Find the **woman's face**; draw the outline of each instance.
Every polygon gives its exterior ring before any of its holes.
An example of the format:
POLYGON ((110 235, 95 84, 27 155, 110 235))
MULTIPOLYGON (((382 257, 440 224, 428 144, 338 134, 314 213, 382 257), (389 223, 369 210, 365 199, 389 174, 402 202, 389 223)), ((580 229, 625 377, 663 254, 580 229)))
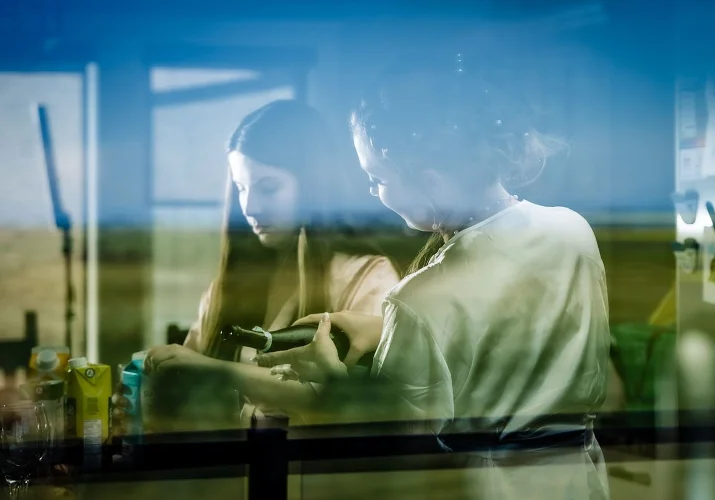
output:
POLYGON ((428 201, 427 187, 420 187, 419 179, 406 179, 393 167, 389 166, 363 144, 361 138, 355 138, 355 144, 361 166, 368 176, 370 181, 370 194, 379 197, 382 204, 403 218, 409 227, 416 230, 429 232, 433 231, 434 217, 434 210, 428 201))
POLYGON ((259 162, 236 151, 231 151, 228 156, 233 180, 239 192, 240 205, 244 216, 263 245, 273 248, 281 247, 292 239, 298 224, 298 196, 299 192, 297 178, 289 171, 259 162))

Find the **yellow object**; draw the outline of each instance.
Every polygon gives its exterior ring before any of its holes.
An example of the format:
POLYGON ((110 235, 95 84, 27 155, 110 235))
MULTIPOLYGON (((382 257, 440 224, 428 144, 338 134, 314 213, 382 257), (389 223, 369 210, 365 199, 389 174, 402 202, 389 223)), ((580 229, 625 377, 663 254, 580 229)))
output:
POLYGON ((29 378, 32 380, 65 380, 67 372, 70 353, 69 347, 65 346, 37 346, 32 348, 31 355, 29 362, 29 378))
POLYGON ((676 298, 675 285, 673 286, 661 301, 656 309, 650 317, 649 324, 653 326, 668 327, 674 326, 676 322, 677 304, 676 298))
POLYGON ((86 358, 73 358, 69 363, 67 386, 67 413, 66 417, 67 437, 72 438, 83 438, 85 448, 99 446, 109 437, 109 420, 112 391, 110 366, 104 365, 87 363, 86 358))

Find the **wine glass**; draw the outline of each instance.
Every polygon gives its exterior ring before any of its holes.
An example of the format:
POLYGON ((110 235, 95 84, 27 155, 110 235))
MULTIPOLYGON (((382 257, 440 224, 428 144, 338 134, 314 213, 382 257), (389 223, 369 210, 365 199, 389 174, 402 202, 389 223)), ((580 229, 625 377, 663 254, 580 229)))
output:
POLYGON ((19 500, 27 490, 30 478, 38 469, 42 460, 48 455, 51 443, 51 426, 43 404, 36 402, 21 402, 15 404, 0 406, 0 469, 9 488, 11 500, 19 500))

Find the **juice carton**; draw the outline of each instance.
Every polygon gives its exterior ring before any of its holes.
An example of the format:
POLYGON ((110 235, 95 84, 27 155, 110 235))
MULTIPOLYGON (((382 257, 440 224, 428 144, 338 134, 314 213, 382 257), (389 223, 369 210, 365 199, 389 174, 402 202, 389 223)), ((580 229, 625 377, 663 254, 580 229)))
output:
POLYGON ((23 384, 20 388, 21 398, 27 400, 43 403, 51 426, 51 435, 54 440, 60 441, 64 438, 65 424, 65 382, 62 380, 33 380, 23 384))
POLYGON ((156 414, 155 405, 155 390, 152 376, 143 371, 143 358, 140 363, 142 370, 141 382, 140 401, 142 428, 145 434, 154 432, 156 414))
POLYGON ((122 442, 124 455, 133 455, 135 450, 136 445, 141 443, 143 434, 143 421, 142 394, 143 382, 146 377, 144 374, 144 360, 146 356, 146 352, 142 351, 132 354, 132 362, 122 368, 121 375, 121 383, 129 389, 129 393, 124 395, 130 403, 130 407, 126 409, 127 421, 127 434, 122 442))
POLYGON ((109 437, 109 421, 112 393, 111 372, 109 366, 100 364, 89 364, 85 357, 69 359, 69 365, 67 385, 66 422, 67 427, 66 434, 68 438, 80 438, 83 442, 85 465, 94 466, 101 466, 102 454, 102 445, 109 437))
POLYGON ((70 349, 65 346, 37 346, 32 348, 29 364, 29 374, 28 378, 31 380, 66 380, 68 364, 70 349))

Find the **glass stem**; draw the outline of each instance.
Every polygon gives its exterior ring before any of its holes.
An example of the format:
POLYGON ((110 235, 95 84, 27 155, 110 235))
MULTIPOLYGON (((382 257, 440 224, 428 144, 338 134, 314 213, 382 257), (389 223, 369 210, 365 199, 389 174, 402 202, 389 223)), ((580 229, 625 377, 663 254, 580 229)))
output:
POLYGON ((25 478, 26 479, 14 480, 6 479, 9 491, 9 496, 10 500, 20 500, 27 495, 25 495, 28 488, 29 479, 25 478))

